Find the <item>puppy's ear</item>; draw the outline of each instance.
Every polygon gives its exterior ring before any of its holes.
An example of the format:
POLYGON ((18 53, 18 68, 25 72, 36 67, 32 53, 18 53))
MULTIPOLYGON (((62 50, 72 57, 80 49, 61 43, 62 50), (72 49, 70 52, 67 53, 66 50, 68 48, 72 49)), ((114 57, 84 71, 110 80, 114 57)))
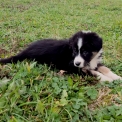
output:
POLYGON ((89 33, 84 36, 84 38, 85 42, 89 44, 90 47, 91 45, 94 50, 95 51, 99 51, 102 47, 102 38, 97 34, 93 32, 91 33, 89 33))
POLYGON ((97 52, 98 51, 102 48, 102 38, 96 34, 93 36, 92 42, 94 50, 95 48, 97 52))

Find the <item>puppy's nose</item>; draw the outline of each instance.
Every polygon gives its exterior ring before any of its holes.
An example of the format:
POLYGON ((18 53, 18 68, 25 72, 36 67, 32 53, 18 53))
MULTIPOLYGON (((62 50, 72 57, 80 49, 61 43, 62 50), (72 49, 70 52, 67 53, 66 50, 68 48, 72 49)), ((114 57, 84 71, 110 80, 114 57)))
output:
POLYGON ((79 66, 81 62, 76 62, 75 65, 78 66, 79 66))

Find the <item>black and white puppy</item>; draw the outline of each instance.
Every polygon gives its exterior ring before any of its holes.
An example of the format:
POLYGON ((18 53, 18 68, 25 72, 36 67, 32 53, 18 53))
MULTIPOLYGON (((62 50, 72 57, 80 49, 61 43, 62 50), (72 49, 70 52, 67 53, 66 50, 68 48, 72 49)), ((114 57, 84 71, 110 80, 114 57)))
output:
POLYGON ((86 73, 86 74, 89 73, 100 78, 100 81, 111 81, 119 79, 122 79, 120 76, 118 76, 112 72, 106 67, 101 64, 102 58, 102 38, 99 37, 96 33, 88 31, 80 31, 76 33, 71 37, 72 38, 60 40, 52 39, 43 39, 35 42, 31 44, 24 50, 18 54, 9 58, 4 59, 0 59, 0 63, 2 64, 11 63, 17 63, 17 61, 22 61, 26 59, 33 60, 34 60, 42 64, 47 64, 56 67, 57 69, 64 70, 71 73, 79 73, 79 70, 81 74, 86 73))

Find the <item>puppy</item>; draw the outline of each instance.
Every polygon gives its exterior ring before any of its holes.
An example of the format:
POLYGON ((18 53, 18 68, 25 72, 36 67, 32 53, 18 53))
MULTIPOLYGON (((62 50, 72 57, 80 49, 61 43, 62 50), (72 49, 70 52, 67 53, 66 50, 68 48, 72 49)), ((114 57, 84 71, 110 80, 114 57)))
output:
POLYGON ((61 70, 64 70, 70 73, 79 73, 84 75, 84 73, 99 77, 100 81, 110 81, 110 82, 114 80, 122 79, 120 76, 118 76, 112 72, 108 68, 101 64, 102 60, 102 38, 99 37, 95 32, 85 31, 80 31, 76 33, 73 36, 68 39, 59 40, 53 39, 45 39, 39 40, 31 44, 24 50, 18 54, 14 56, 4 59, 0 59, 0 63, 2 64, 11 63, 17 63, 17 61, 22 61, 26 59, 30 60, 34 60, 38 62, 39 63, 44 64, 44 63, 61 70))

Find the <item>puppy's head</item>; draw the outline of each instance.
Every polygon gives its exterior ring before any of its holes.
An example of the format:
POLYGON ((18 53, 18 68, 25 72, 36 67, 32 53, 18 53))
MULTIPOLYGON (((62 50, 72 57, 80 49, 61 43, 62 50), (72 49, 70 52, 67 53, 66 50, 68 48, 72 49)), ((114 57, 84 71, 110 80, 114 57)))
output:
POLYGON ((86 65, 92 65, 91 67, 96 64, 97 65, 96 63, 98 63, 97 60, 99 60, 101 54, 102 46, 102 38, 99 37, 96 33, 88 31, 89 32, 83 31, 79 31, 81 32, 78 32, 71 37, 69 41, 70 46, 72 50, 72 54, 74 61, 74 66, 81 68, 86 67, 86 65))

